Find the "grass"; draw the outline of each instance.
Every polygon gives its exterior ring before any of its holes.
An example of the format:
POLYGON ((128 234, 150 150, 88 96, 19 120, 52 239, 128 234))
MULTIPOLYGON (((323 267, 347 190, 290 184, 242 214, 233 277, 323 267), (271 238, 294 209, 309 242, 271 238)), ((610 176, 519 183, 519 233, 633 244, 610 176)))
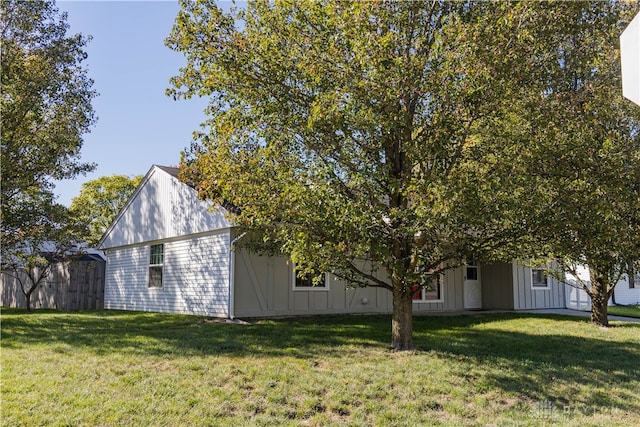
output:
POLYGON ((262 321, 249 325, 217 323, 199 317, 127 312, 67 312, 37 311, 31 314, 11 309, 2 309, 1 363, 2 425, 198 426, 323 425, 383 426, 428 425, 573 426, 640 425, 640 324, 613 322, 609 329, 594 327, 585 318, 511 313, 450 317, 416 317, 414 322, 415 352, 394 353, 389 350, 390 320, 387 316, 360 317, 348 316, 262 321))
POLYGON ((640 305, 626 305, 628 306, 621 305, 612 306, 608 307, 608 314, 611 315, 624 316, 629 317, 640 318, 640 305))

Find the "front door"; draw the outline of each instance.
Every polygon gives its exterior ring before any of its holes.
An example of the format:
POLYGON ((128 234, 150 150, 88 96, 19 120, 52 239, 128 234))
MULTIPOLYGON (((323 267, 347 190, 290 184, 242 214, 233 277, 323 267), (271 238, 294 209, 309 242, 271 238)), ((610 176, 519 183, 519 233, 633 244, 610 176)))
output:
POLYGON ((464 309, 482 309, 481 285, 480 268, 476 261, 472 259, 468 261, 467 265, 464 268, 464 283, 463 287, 464 309))

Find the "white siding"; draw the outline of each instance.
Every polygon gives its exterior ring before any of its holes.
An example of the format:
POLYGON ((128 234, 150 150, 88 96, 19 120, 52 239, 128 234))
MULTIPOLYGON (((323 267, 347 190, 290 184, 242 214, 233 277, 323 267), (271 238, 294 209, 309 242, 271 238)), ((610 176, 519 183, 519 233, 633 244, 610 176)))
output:
POLYGON ((617 283, 614 293, 615 295, 616 304, 623 305, 635 305, 640 304, 640 283, 635 283, 635 288, 629 288, 628 278, 625 275, 625 278, 617 283))
MULTIPOLYGON (((574 276, 567 273, 567 282, 574 286, 567 285, 567 291, 568 297, 567 304, 567 308, 585 310, 590 310, 591 304, 590 298, 586 292, 582 289, 574 276)), ((634 289, 629 288, 628 276, 624 276, 616 285, 614 292, 616 304, 623 305, 631 305, 640 304, 640 284, 636 284, 634 289)), ((578 276, 590 287, 590 278, 588 266, 578 266, 578 276)), ((613 298, 610 298, 609 305, 613 305, 613 298)))
POLYGON ((163 288, 148 288, 149 245, 112 249, 107 252, 107 261, 105 291, 105 308, 112 309, 180 313, 221 317, 228 317, 229 287, 229 257, 230 237, 229 230, 223 230, 213 234, 171 241, 153 243, 164 243, 163 288))
POLYGON ((106 249, 131 245, 137 245, 143 242, 162 240, 176 237, 196 234, 230 227, 229 221, 225 218, 223 208, 213 212, 209 211, 211 203, 199 200, 196 191, 155 165, 148 173, 141 184, 106 233, 100 245, 100 249, 106 249))

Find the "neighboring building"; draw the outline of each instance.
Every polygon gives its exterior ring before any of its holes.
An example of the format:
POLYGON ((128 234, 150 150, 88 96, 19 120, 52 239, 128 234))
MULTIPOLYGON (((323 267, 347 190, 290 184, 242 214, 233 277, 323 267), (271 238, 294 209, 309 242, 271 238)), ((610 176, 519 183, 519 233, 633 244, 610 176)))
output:
MULTIPOLYGON (((227 318, 352 313, 390 313, 392 309, 392 294, 383 288, 350 288, 344 281, 327 274, 322 277, 320 286, 310 286, 309 282, 296 278, 293 264, 285 257, 269 257, 252 254, 244 250, 231 250, 235 239, 239 239, 221 207, 211 212, 209 203, 199 200, 195 190, 177 179, 177 168, 153 166, 105 234, 99 245, 105 252, 107 258, 104 308, 110 309, 181 313, 227 318)), ((415 314, 470 309, 529 309, 566 307, 565 286, 535 270, 515 262, 486 265, 471 264, 465 267, 445 271, 432 290, 423 290, 415 297, 414 310, 415 314)))
POLYGON ((620 47, 623 96, 640 106, 640 12, 632 20, 620 36, 620 47))
MULTIPOLYGON (((567 308, 582 310, 589 310, 591 306, 590 298, 584 290, 580 288, 578 278, 583 282, 590 286, 590 280, 589 271, 587 266, 579 266, 576 272, 578 277, 568 274, 566 280, 568 284, 573 286, 567 286, 567 308)), ((617 283, 612 297, 609 301, 609 305, 617 304, 620 305, 631 305, 640 304, 640 273, 636 273, 634 276, 624 275, 621 280, 617 283)))
MULTIPOLYGON (((81 248, 81 254, 70 259, 53 263, 48 275, 33 293, 31 297, 31 308, 72 310, 103 309, 105 264, 106 260, 102 252, 91 248, 81 248)), ((4 307, 26 307, 26 302, 20 287, 19 281, 11 271, 3 271, 0 275, 0 305, 4 307)), ((26 272, 18 271, 21 280, 27 281, 26 272)), ((47 257, 47 251, 43 255, 47 257)))
POLYGON ((618 283, 615 288, 612 300, 615 299, 615 303, 621 305, 640 305, 640 272, 637 272, 633 275, 625 275, 618 283))

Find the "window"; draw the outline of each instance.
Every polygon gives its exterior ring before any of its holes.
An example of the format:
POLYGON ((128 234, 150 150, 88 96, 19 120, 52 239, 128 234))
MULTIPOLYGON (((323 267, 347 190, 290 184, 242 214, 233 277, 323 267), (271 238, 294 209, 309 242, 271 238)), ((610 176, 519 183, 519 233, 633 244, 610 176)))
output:
POLYGON ((531 280, 532 285, 532 289, 549 289, 548 277, 545 273, 545 269, 539 268, 531 269, 532 281, 531 280))
POLYGON ((328 285, 326 276, 324 273, 314 274, 306 274, 299 276, 296 268, 294 267, 293 271, 294 279, 294 290, 328 290, 328 285))
POLYGON ((151 245, 150 248, 149 273, 149 281, 148 286, 151 288, 162 288, 163 284, 163 266, 164 248, 162 243, 157 245, 151 245))
POLYGON ((413 302, 442 302, 442 277, 441 273, 431 277, 430 283, 425 286, 421 288, 419 285, 415 285, 412 290, 413 290, 413 302))
POLYGON ((466 280, 478 280, 478 266, 475 260, 476 259, 472 259, 468 261, 466 268, 466 280))

